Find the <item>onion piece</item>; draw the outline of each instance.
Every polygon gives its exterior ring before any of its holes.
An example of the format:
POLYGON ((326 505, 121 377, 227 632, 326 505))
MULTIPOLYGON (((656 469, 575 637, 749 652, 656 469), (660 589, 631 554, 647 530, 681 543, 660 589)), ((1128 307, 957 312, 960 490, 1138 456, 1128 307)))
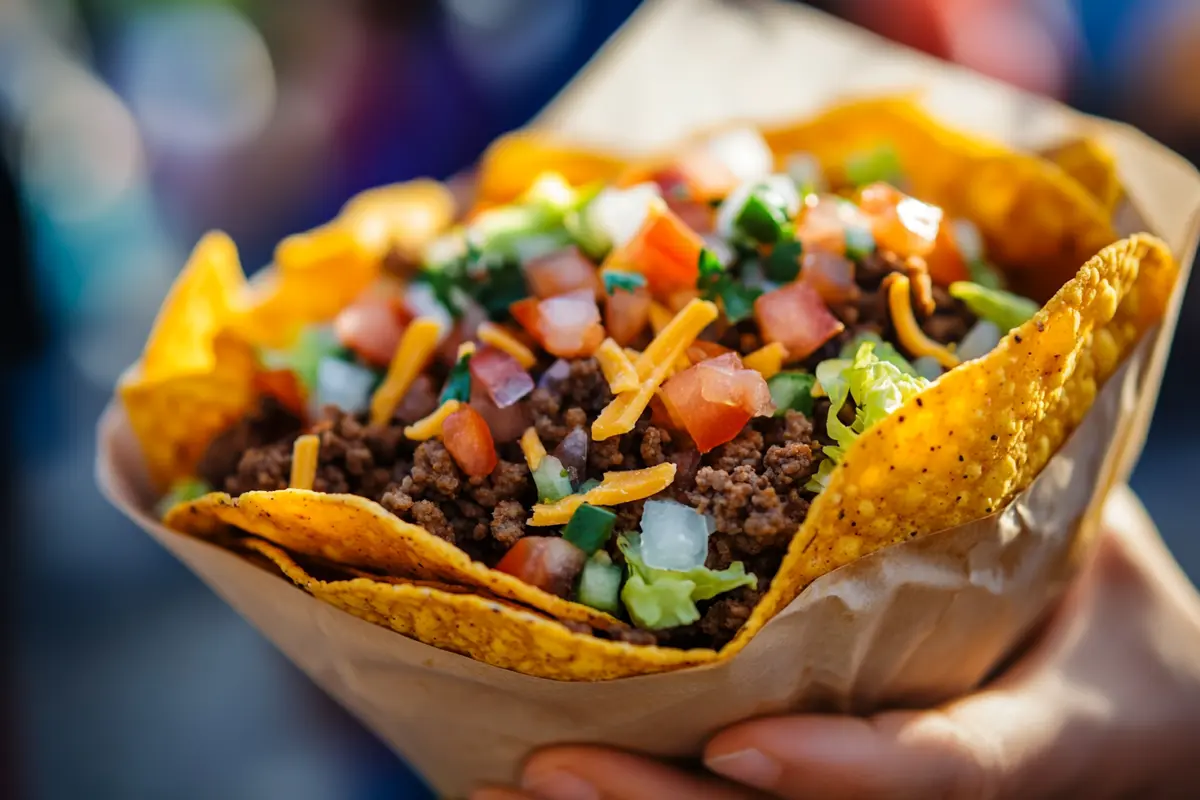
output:
POLYGON ((372 391, 378 380, 376 373, 364 367, 335 358, 327 357, 320 360, 317 367, 317 387, 313 395, 314 407, 310 409, 313 419, 319 417, 321 409, 328 405, 332 405, 348 413, 356 413, 368 409, 372 391))
POLYGON ((715 521, 694 509, 672 500, 648 500, 644 505, 640 526, 642 533, 641 539, 642 555, 645 565, 656 569, 685 571, 703 566, 708 553, 708 538, 715 529, 715 521))
POLYGON ((835 305, 853 301, 860 296, 861 291, 855 281, 855 266, 853 262, 835 253, 819 250, 804 252, 801 263, 800 281, 813 287, 827 304, 835 305))
POLYGON ((469 360, 469 370, 472 377, 483 385, 492 401, 501 409, 509 408, 536 388, 533 379, 514 357, 492 346, 485 346, 477 351, 469 360))
POLYGON ((520 403, 501 409, 493 401, 478 381, 472 381, 472 386, 469 404, 486 422, 495 441, 502 444, 517 441, 531 423, 525 404, 520 403))
POLYGON ((959 343, 955 354, 963 361, 974 360, 990 353, 1001 341, 1003 334, 999 327, 991 322, 981 319, 973 326, 959 343))
POLYGON ((585 475, 587 463, 590 436, 583 427, 575 427, 559 444, 555 449, 553 454, 567 471, 571 484, 578 485, 585 475))

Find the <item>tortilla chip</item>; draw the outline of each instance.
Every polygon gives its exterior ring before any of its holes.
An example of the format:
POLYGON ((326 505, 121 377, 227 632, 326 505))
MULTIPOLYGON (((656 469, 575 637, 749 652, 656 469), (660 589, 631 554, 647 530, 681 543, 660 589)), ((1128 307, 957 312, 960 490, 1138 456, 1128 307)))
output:
POLYGON ((382 270, 382 258, 353 230, 335 222, 306 232, 287 237, 275 249, 275 265, 257 278, 253 287, 248 291, 242 312, 232 323, 238 335, 254 345, 268 347, 286 347, 305 325, 332 320, 340 311, 372 285, 382 270))
POLYGON ((420 527, 401 520, 373 501, 359 496, 290 489, 271 492, 263 491, 246 492, 235 499, 224 493, 214 493, 170 509, 165 519, 166 526, 192 535, 209 536, 222 532, 226 525, 238 528, 296 552, 352 566, 380 570, 393 575, 481 587, 501 597, 536 608, 560 619, 584 623, 599 629, 611 628, 617 621, 604 612, 549 594, 510 575, 490 569, 470 558, 464 551, 420 527))
POLYGON ((816 578, 883 547, 976 520, 999 510, 1030 483, 1088 411, 1100 386, 1165 312, 1179 270, 1164 243, 1141 234, 1108 247, 1091 260, 1032 320, 1011 332, 990 354, 949 372, 856 440, 831 476, 827 488, 816 498, 771 587, 737 638, 743 643, 816 578))
POLYGON ((544 172, 556 172, 573 187, 597 181, 611 181, 625 167, 626 159, 618 155, 565 143, 543 132, 533 131, 517 131, 497 139, 485 152, 479 164, 476 203, 485 206, 513 201, 526 191, 536 176, 544 172))
POLYGON ((675 650, 625 644, 574 632, 550 618, 522 608, 450 587, 400 581, 382 581, 365 578, 327 582, 311 577, 283 550, 265 542, 249 539, 243 545, 269 558, 294 583, 315 597, 353 615, 439 649, 448 650, 494 666, 536 677, 567 681, 607 680, 672 670, 713 661, 717 654, 710 650, 675 650))
POLYGON ((190 476, 212 437, 247 412, 254 400, 253 380, 256 368, 254 356, 246 345, 222 333, 235 311, 238 296, 246 286, 234 243, 223 233, 211 233, 201 239, 159 313, 141 359, 121 376, 117 390, 148 465, 149 474, 156 486, 165 490, 173 480, 190 476))
POLYGON ((1006 268, 1015 289, 1043 302, 1062 286, 1086 260, 1117 239, 1109 210, 1058 166, 1034 156, 1013 152, 1003 146, 943 127, 908 97, 887 97, 839 105, 809 121, 764 131, 764 137, 780 159, 800 151, 814 156, 833 176, 841 173, 850 158, 883 145, 895 150, 914 196, 942 207, 951 215, 972 220, 984 235, 989 258, 1006 268))
POLYGON ((1114 156, 1097 139, 1082 138, 1065 142, 1042 152, 1042 157, 1056 164, 1088 191, 1111 216, 1114 212, 1123 194, 1118 175, 1114 156))
POLYGON ((442 183, 428 179, 419 179, 373 189, 357 194, 343 208, 335 224, 350 230, 375 257, 382 259, 393 253, 406 261, 415 262, 429 243, 448 228, 455 219, 457 203, 451 191, 442 183))

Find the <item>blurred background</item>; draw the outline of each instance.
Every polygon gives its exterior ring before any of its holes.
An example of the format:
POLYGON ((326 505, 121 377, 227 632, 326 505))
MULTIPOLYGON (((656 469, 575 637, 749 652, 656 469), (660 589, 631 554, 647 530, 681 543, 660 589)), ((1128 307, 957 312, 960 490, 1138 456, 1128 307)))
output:
MULTIPOLYGON (((160 300, 198 235, 222 227, 237 239, 247 269, 266 263, 277 239, 327 220, 356 190, 421 175, 445 177, 469 164, 494 136, 524 123, 554 95, 637 7, 637 0, 0 0, 0 298, 4 370, 2 454, 5 629, 0 738, 0 796, 39 798, 341 798, 426 797, 417 779, 208 590, 101 500, 92 482, 93 426, 121 369, 136 357, 160 300)), ((812 4, 893 38, 1091 112, 1132 122, 1194 161, 1200 154, 1200 4, 1192 0, 826 0, 812 4)), ((1191 292, 1151 436, 1134 482, 1190 576, 1200 580, 1200 551, 1191 504, 1200 435, 1186 367, 1200 363, 1200 298, 1191 292)))

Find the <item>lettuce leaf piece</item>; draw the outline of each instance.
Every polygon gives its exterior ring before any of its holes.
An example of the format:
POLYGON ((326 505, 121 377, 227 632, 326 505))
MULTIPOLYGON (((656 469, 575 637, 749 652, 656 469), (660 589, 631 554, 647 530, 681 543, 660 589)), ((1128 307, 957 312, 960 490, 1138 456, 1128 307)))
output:
POLYGON ((967 281, 961 281, 950 284, 949 289, 950 294, 961 301, 978 317, 993 323, 1005 333, 1025 323, 1035 315, 1040 307, 1033 301, 1001 289, 991 288, 967 281))
POLYGON ((875 355, 873 342, 865 341, 859 347, 853 359, 833 359, 822 362, 816 368, 817 379, 831 401, 827 424, 827 432, 837 445, 823 447, 823 452, 826 457, 818 467, 818 472, 806 487, 813 491, 822 491, 826 486, 830 475, 847 450, 862 433, 891 414, 908 400, 929 385, 929 381, 914 374, 907 374, 894 364, 875 355), (839 419, 838 413, 851 396, 857 408, 854 421, 848 426, 839 419))
POLYGON ((757 577, 745 572, 742 562, 734 562, 728 569, 717 571, 702 566, 683 571, 664 570, 647 567, 642 559, 640 535, 635 533, 619 536, 618 543, 631 573, 621 592, 622 601, 636 625, 644 629, 653 630, 688 624, 701 618, 695 603, 743 586, 757 586, 757 577))
POLYGON ((915 368, 891 343, 886 341, 878 334, 872 331, 867 331, 857 335, 843 346, 839 354, 840 359, 853 359, 864 342, 871 342, 874 346, 875 357, 894 365, 906 374, 911 375, 919 374, 915 368))
POLYGON ((209 493, 213 490, 204 480, 197 478, 185 478, 177 481, 172 485, 168 493, 159 500, 155 507, 157 518, 162 519, 171 508, 178 504, 195 500, 209 493))

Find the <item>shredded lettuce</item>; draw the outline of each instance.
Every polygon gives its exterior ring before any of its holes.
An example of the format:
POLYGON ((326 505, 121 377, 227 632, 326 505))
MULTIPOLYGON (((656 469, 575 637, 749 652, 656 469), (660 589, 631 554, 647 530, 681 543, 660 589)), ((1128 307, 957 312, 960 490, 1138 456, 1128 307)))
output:
POLYGON ((165 517, 167 512, 176 505, 198 499, 213 490, 204 480, 197 478, 184 478, 173 483, 168 493, 158 501, 154 509, 159 519, 165 517))
POLYGON ((630 532, 619 537, 618 544, 629 568, 630 575, 621 591, 621 599, 635 624, 644 629, 655 630, 689 624, 701 618, 695 603, 742 586, 757 586, 756 576, 746 573, 742 562, 734 562, 728 569, 717 571, 701 566, 684 571, 662 570, 646 566, 641 554, 641 536, 630 532))
POLYGON ((996 325, 1004 333, 1022 325, 1034 316, 1039 309, 1038 304, 1031 300, 1001 289, 991 288, 967 281, 961 281, 950 284, 949 291, 951 295, 966 304, 973 314, 996 325))
POLYGON ((915 368, 890 342, 884 341, 876 332, 868 331, 857 335, 843 346, 839 354, 840 359, 852 360, 864 342, 871 342, 874 346, 874 353, 877 358, 892 364, 908 375, 915 375, 919 374, 915 368))
POLYGON ((828 413, 827 432, 837 445, 823 447, 826 458, 821 462, 817 474, 806 487, 813 491, 823 491, 834 469, 858 436, 889 415, 927 386, 929 381, 914 374, 907 374, 894 364, 875 355, 875 343, 865 340, 859 347, 853 359, 833 359, 822 362, 816 368, 817 379, 830 399, 831 405, 828 413), (854 421, 848 426, 841 422, 837 414, 852 396, 856 409, 854 421))

